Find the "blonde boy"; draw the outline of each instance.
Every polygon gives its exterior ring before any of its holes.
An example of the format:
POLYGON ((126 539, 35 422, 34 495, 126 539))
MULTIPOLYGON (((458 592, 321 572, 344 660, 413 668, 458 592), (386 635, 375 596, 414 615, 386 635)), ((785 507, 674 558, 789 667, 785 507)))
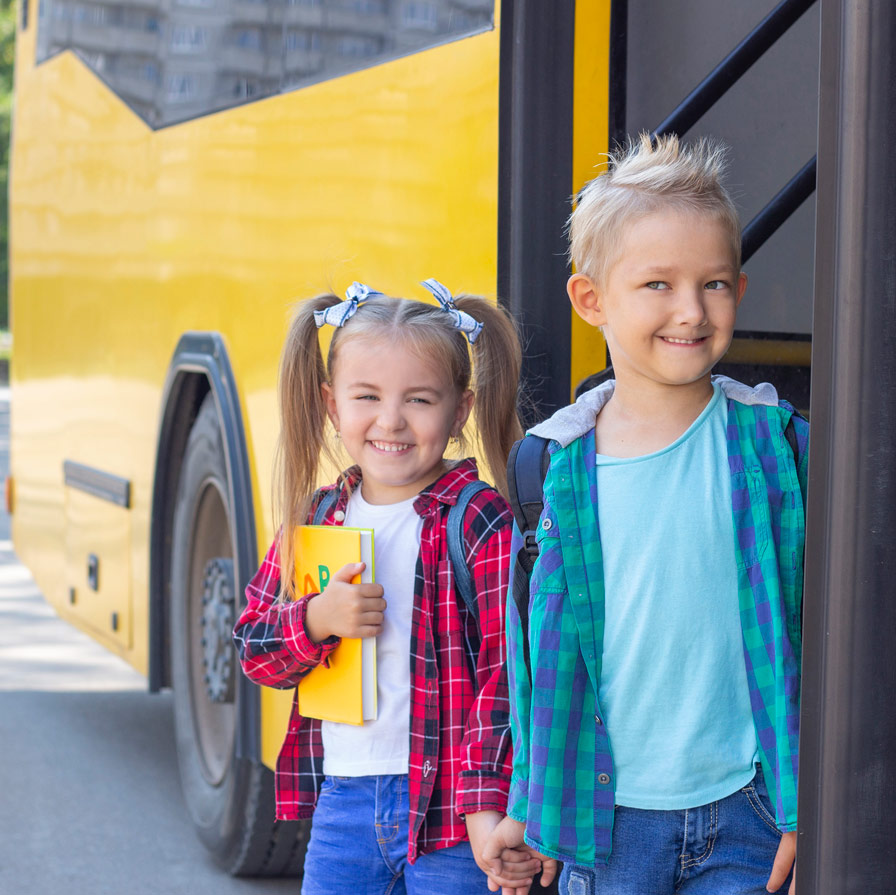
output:
POLYGON ((531 431, 551 440, 536 564, 530 582, 529 641, 533 681, 523 661, 520 620, 512 599, 507 601, 514 765, 507 819, 495 830, 487 855, 523 840, 546 859, 547 876, 562 860, 561 892, 624 895, 741 895, 789 891, 795 854, 800 638, 807 425, 768 383, 754 388, 710 373, 729 345, 747 278, 740 268, 740 231, 733 203, 722 185, 723 151, 708 141, 684 147, 674 136, 653 142, 645 136, 611 157, 608 170, 584 188, 570 222, 571 255, 577 271, 567 285, 575 312, 604 333, 616 379, 597 387, 531 431))

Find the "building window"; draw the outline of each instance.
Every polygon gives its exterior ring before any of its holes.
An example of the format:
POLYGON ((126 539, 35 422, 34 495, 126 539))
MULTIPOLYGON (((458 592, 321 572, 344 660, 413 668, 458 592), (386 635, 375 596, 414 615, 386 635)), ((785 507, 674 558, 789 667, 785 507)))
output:
POLYGON ((378 55, 380 48, 380 41, 374 37, 355 35, 349 35, 339 38, 336 45, 337 53, 341 56, 349 58, 368 58, 372 56, 378 55))
POLYGON ((321 43, 319 32, 313 31, 305 31, 289 30, 284 35, 284 48, 288 51, 298 51, 315 52, 320 51, 321 43))
POLYGON ((428 0, 405 0, 401 7, 400 20, 403 27, 432 31, 438 30, 438 10, 435 2, 428 2, 428 0))
POLYGON ((171 32, 170 45, 172 52, 179 53, 195 53, 203 51, 207 45, 207 30, 201 26, 180 24, 173 27, 171 32))
POLYGON ((189 101, 196 95, 197 87, 194 77, 188 74, 175 74, 168 77, 167 82, 166 97, 169 103, 177 103, 189 101))

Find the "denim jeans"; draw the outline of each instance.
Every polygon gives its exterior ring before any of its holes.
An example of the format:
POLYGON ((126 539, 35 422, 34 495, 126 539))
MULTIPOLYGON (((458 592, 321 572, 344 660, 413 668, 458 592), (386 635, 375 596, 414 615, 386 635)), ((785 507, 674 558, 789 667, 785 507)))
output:
MULTIPOLYGON (((697 808, 677 811, 643 810, 616 806, 612 853, 607 864, 600 863, 597 867, 565 866, 561 877, 560 892, 566 895, 766 895, 766 885, 781 836, 775 825, 774 814, 761 769, 748 785, 726 798, 697 808)), ((786 893, 790 884, 789 878, 779 892, 786 893)))
POLYGON ((325 777, 313 818, 302 887, 302 895, 472 895, 488 893, 487 878, 475 863, 469 841, 418 857, 414 865, 407 862, 409 810, 407 774, 358 777, 325 777))

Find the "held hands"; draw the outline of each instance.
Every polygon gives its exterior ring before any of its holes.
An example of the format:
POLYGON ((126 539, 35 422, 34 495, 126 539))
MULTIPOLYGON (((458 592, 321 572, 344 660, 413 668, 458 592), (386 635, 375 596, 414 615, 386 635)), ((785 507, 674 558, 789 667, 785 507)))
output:
POLYGON ((383 587, 375 583, 351 583, 352 579, 364 570, 365 563, 349 563, 332 575, 329 582, 322 592, 309 600, 306 612, 305 623, 307 634, 314 641, 318 643, 331 636, 354 638, 364 638, 378 635, 382 630, 386 602, 383 598, 383 587))
POLYGON ((498 819, 498 812, 480 812, 479 814, 467 815, 467 827, 477 864, 487 873, 489 889, 496 893, 500 887, 502 895, 525 895, 529 893, 535 871, 542 870, 541 886, 547 886, 556 877, 558 862, 540 854, 524 843, 524 825, 506 816, 497 823, 490 820, 491 828, 484 845, 480 845, 471 827, 471 820, 482 815, 491 815, 498 819))
POLYGON ((501 886, 503 891, 513 893, 518 891, 518 887, 523 887, 526 892, 540 866, 540 861, 533 857, 526 846, 518 848, 500 848, 498 861, 486 861, 483 852, 492 841, 492 836, 502 820, 502 815, 496 811, 488 810, 466 814, 466 827, 476 863, 487 876, 490 891, 497 891, 501 886))

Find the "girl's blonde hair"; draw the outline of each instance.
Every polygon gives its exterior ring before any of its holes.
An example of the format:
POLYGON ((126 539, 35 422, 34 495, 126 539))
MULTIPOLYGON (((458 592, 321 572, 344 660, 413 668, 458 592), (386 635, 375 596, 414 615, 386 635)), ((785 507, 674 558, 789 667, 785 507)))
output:
POLYGON ((281 592, 285 599, 294 596, 293 574, 294 556, 292 530, 306 521, 312 495, 318 483, 324 462, 338 468, 338 458, 326 431, 328 419, 321 385, 330 382, 340 353, 354 338, 381 339, 386 351, 399 344, 428 359, 434 359, 460 394, 471 388, 476 392, 476 415, 479 440, 498 490, 506 496, 506 463, 512 443, 523 434, 516 409, 522 353, 514 321, 505 310, 481 297, 462 295, 453 299, 457 308, 483 324, 472 350, 465 335, 455 328, 452 315, 439 307, 422 302, 376 295, 365 300, 346 324, 334 329, 326 362, 322 356, 314 314, 341 302, 335 294, 325 294, 300 303, 291 323, 281 358, 279 382, 281 429, 275 464, 275 505, 280 521, 281 592))
POLYGON ((645 216, 666 209, 696 212, 714 217, 729 236, 737 270, 741 264, 741 233, 737 210, 722 180, 727 166, 727 151, 723 144, 706 138, 685 145, 673 134, 653 140, 646 132, 608 155, 607 170, 586 184, 577 197, 577 204, 569 219, 570 257, 578 272, 586 275, 599 286, 604 287, 610 268, 618 261, 626 226, 645 216))

